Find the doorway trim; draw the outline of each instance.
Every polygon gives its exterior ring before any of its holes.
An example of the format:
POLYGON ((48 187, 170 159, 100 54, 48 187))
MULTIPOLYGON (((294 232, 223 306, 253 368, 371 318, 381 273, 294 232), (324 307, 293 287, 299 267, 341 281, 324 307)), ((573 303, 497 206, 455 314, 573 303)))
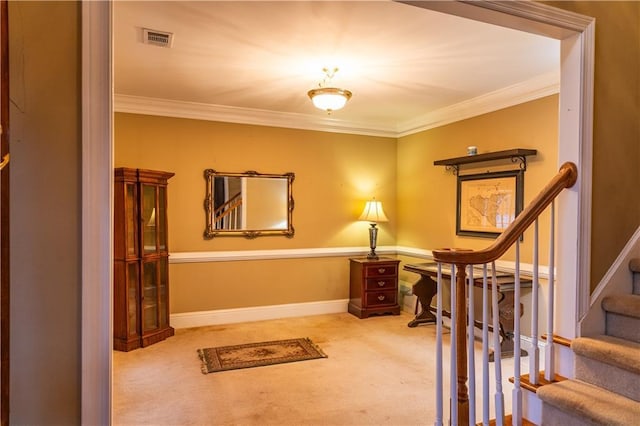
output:
POLYGON ((584 318, 590 307, 590 270, 592 183, 593 112, 595 29, 595 18, 590 17, 539 3, 526 1, 490 1, 401 1, 417 7, 450 14, 478 21, 533 33, 561 40, 561 67, 558 133, 558 166, 569 160, 577 165, 579 173, 577 183, 572 188, 561 193, 557 203, 556 216, 558 221, 557 232, 556 265, 560 265, 556 275, 557 282, 573 284, 556 286, 555 307, 562 307, 555 312, 557 333, 568 338, 579 336, 579 321, 584 318))
POLYGON ((82 260, 81 285, 82 289, 81 328, 81 425, 111 425, 112 337, 112 284, 113 252, 112 248, 113 188, 113 110, 112 97, 113 91, 112 76, 112 3, 107 1, 82 1, 82 23, 82 208, 82 260))
MULTIPOLYGON (((112 249, 113 139, 112 2, 82 2, 82 64, 83 142, 82 255, 81 396, 81 424, 111 424, 112 343, 111 334, 112 312, 112 249)), ((481 1, 467 2, 447 1, 443 2, 404 2, 420 7, 560 39, 563 62, 561 71, 558 162, 572 161, 578 165, 580 173, 578 184, 561 195, 558 218, 559 264, 567 265, 557 277, 558 281, 580 283, 575 286, 558 286, 559 305, 569 312, 564 316, 571 329, 558 331, 569 338, 577 334, 576 324, 589 307, 591 215, 594 43, 595 19, 534 2, 511 2, 481 1)))

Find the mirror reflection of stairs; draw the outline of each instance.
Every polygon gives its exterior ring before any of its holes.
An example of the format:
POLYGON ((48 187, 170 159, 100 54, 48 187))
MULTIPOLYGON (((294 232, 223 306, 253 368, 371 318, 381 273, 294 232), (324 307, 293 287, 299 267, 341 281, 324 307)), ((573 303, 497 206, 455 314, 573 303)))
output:
POLYGON ((241 191, 232 197, 214 210, 214 217, 215 229, 238 230, 243 228, 241 213, 242 202, 241 191))

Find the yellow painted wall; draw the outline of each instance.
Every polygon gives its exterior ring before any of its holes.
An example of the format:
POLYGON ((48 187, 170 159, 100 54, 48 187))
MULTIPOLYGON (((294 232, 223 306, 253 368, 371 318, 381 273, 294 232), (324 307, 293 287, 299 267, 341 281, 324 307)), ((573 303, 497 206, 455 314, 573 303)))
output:
MULTIPOLYGON (((115 167, 136 167, 171 171, 175 173, 169 184, 169 247, 172 252, 368 246, 368 224, 356 221, 365 201, 373 196, 382 201, 390 221, 379 225, 378 246, 399 245, 427 249, 451 246, 486 247, 493 239, 455 237, 455 177, 433 164, 433 160, 465 154, 466 146, 473 143, 483 152, 519 147, 539 149, 539 155, 530 159, 525 178, 525 202, 530 199, 556 171, 557 95, 399 139, 370 137, 120 113, 115 115, 115 167), (203 172, 207 168, 229 172, 252 170, 267 173, 295 172, 293 195, 295 202, 293 221, 296 232, 294 238, 268 237, 253 239, 217 237, 209 241, 202 237, 205 220, 203 206, 205 187, 203 172)), ((348 262, 342 256, 334 258, 170 264, 172 313, 342 299, 348 298, 348 262)))
POLYGON ((10 98, 10 215, 10 233, 10 421, 10 425, 68 425, 81 424, 81 376, 84 359, 81 355, 81 313, 82 193, 81 77, 80 38, 81 7, 79 2, 12 2, 8 4, 9 36, 10 98))
MULTIPOLYGON (((466 155, 466 146, 475 145, 480 153, 518 148, 537 149, 537 156, 527 158, 527 170, 524 177, 524 202, 525 206, 544 186, 557 171, 557 150, 558 96, 555 95, 401 138, 398 142, 398 245, 431 249, 450 247, 477 249, 484 248, 492 243, 494 239, 456 236, 456 200, 457 178, 442 166, 434 166, 433 161, 466 155)), ((505 160, 499 162, 465 166, 461 166, 461 173, 479 173, 504 169, 505 160)), ((545 214, 540 218, 541 263, 546 264, 548 249, 548 232, 541 232, 549 227, 549 215, 545 214)), ((520 260, 531 263, 532 232, 526 232, 520 260)), ((513 252, 508 252, 503 258, 513 260, 513 252)), ((507 159, 505 165, 514 168, 507 159)))
MULTIPOLYGON (((396 139, 171 118, 118 113, 115 117, 115 166, 145 168, 175 172, 168 186, 169 250, 176 252, 308 248, 368 246, 368 224, 356 221, 367 200, 374 196, 383 203, 390 221, 380 225, 378 245, 394 245, 396 240, 396 139), (253 170, 264 173, 296 173, 292 191, 295 204, 293 215, 295 238, 267 237, 253 239, 216 237, 210 240, 203 239, 205 220, 203 205, 205 190, 203 171, 209 167, 222 172, 239 172, 253 170)), ((313 259, 294 259, 283 261, 248 261, 177 264, 170 265, 171 309, 172 313, 348 298, 348 261, 344 258, 313 259)))
POLYGON ((606 273, 640 224, 640 203, 634 200, 640 178, 640 96, 640 1, 552 1, 550 5, 596 18, 595 33, 595 61, 593 150, 591 284, 592 291, 606 273))
MULTIPOLYGON (((252 151, 263 150, 268 154, 260 159, 260 172, 310 171, 298 176, 294 185, 296 237, 292 240, 277 239, 252 241, 252 249, 366 245, 366 231, 350 220, 356 216, 364 200, 374 195, 383 200, 391 221, 381 226, 378 244, 423 245, 427 248, 452 245, 476 248, 485 245, 482 239, 452 237, 446 230, 454 228, 453 215, 448 215, 448 227, 435 225, 437 221, 427 220, 434 207, 422 194, 427 186, 449 189, 438 199, 438 205, 453 206, 455 202, 455 179, 441 168, 437 175, 427 172, 425 165, 436 159, 464 154, 466 145, 477 145, 481 151, 506 147, 537 147, 536 133, 526 133, 507 126, 500 132, 491 132, 492 137, 478 141, 473 131, 458 129, 454 124, 403 138, 398 143, 397 160, 404 168, 377 167, 384 158, 383 151, 393 156, 392 141, 384 139, 218 123, 193 122, 186 127, 187 120, 147 117, 148 123, 139 129, 116 127, 116 164, 172 170, 176 161, 180 165, 171 187, 171 216, 192 217, 191 221, 171 222, 171 243, 172 251, 244 250, 248 241, 218 239, 212 242, 198 240, 204 225, 204 217, 190 201, 203 191, 203 183, 197 183, 202 169, 208 167, 238 171, 258 168, 252 151), (324 200, 342 208, 331 211, 321 219, 313 211, 317 203, 306 193, 299 198, 302 189, 314 188, 319 183, 324 200), (398 170, 398 213, 392 201, 396 190, 387 185, 398 170), (439 139, 448 140, 440 151, 427 151, 428 140, 439 139), (415 203, 423 211, 423 215, 409 214, 406 203, 415 203), (154 153, 154 141, 163 141, 168 153, 154 153), (130 142, 120 147, 118 133, 130 142), (419 174, 408 179, 410 169, 420 170, 419 174), (125 158, 135 160, 128 164, 121 162, 125 158), (351 140, 348 144, 338 142, 345 139, 351 140), (363 160, 350 164, 355 157, 363 160), (296 138, 301 144, 291 144, 296 138)), ((592 288, 598 283, 640 222, 640 203, 630 203, 628 194, 634 192, 640 177, 640 168, 636 167, 640 152, 640 102, 640 55, 640 3, 632 1, 608 2, 561 1, 548 3, 557 7, 596 17, 595 84, 594 118, 591 283, 592 288)), ((526 201, 534 190, 538 164, 548 154, 544 153, 531 161, 525 177, 526 201)), ((117 113, 116 124, 142 120, 117 113)), ((472 119, 480 132, 487 117, 472 119)))
POLYGON ((203 263, 183 263, 170 265, 170 273, 171 313, 205 311, 212 310, 311 302, 347 299, 349 295, 349 261, 343 257, 317 258, 223 262, 203 263))
MULTIPOLYGON (((11 382, 11 421, 16 424, 76 424, 80 422, 80 377, 82 372, 79 312, 82 307, 79 255, 80 227, 81 140, 79 119, 81 106, 79 79, 80 69, 80 12, 78 2, 9 2, 11 67, 22 63, 28 72, 18 73, 11 69, 11 96, 14 102, 11 112, 12 237, 11 382), (48 204, 48 209, 64 218, 53 222, 33 218, 41 209, 42 197, 33 194, 47 194, 56 201, 48 204), (49 28, 59 29, 56 37, 50 37, 49 28)), ((640 2, 619 2, 559 1, 551 5, 596 17, 596 50, 593 200, 592 283, 600 279, 640 223, 640 203, 629 202, 629 193, 634 193, 640 178, 640 170, 637 166, 640 150, 640 109, 639 94, 640 58, 640 2)), ((398 213, 385 206, 392 222, 383 225, 379 237, 389 244, 389 230, 398 219, 398 213)), ((359 206, 345 196, 347 209, 356 216, 359 206)), ((240 299, 249 293, 233 287, 240 299)), ((179 297, 178 286, 172 285, 172 297, 179 297)), ((347 279, 337 271, 332 269, 336 280, 347 279)), ((365 235, 358 244, 367 245, 365 235)))

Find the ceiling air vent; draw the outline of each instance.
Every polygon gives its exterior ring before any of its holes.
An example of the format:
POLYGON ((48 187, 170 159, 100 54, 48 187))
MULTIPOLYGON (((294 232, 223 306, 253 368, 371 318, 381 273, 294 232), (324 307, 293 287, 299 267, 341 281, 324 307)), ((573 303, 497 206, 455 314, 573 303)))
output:
POLYGON ((173 39, 173 33, 159 31, 148 29, 143 29, 143 41, 144 43, 167 48, 171 47, 173 39))

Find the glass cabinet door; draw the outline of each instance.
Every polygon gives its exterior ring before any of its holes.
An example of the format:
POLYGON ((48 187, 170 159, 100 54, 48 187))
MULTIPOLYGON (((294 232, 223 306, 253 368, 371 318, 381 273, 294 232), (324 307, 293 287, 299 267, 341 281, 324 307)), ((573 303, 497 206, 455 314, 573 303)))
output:
POLYGON ((157 253, 157 225, 158 221, 157 202, 157 186, 142 184, 142 207, 141 218, 143 253, 146 254, 157 253))
POLYGON ((160 327, 167 327, 169 324, 169 320, 168 316, 169 308, 167 305, 168 297, 168 258, 164 257, 164 258, 159 259, 160 268, 159 281, 159 289, 158 287, 159 295, 158 304, 160 327))
POLYGON ((138 265, 138 261, 134 262, 127 263, 126 279, 127 296, 127 332, 130 337, 138 335, 139 331, 138 326, 138 302, 139 298, 138 293, 139 272, 138 265))
POLYGON ((136 234, 137 228, 136 224, 137 218, 137 206, 136 187, 135 183, 125 183, 125 221, 126 243, 126 254, 127 258, 136 256, 138 252, 138 239, 136 234))
POLYGON ((161 186, 158 187, 157 226, 157 234, 159 250, 164 253, 167 249, 167 228, 166 205, 166 187, 161 186))
POLYGON ((158 281, 160 277, 158 271, 159 260, 153 260, 155 261, 143 262, 142 290, 143 294, 142 301, 142 334, 159 328, 159 285, 158 281))

